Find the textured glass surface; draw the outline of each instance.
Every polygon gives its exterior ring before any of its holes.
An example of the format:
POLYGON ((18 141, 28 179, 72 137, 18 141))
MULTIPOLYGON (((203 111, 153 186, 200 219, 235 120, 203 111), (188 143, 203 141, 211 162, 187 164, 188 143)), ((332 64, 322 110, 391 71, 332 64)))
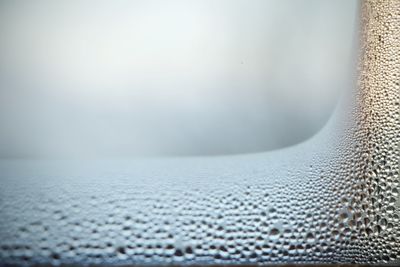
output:
POLYGON ((153 160, 51 162, 45 161, 1 161, 0 214, 0 256, 2 263, 30 264, 35 263, 113 264, 220 263, 284 263, 288 262, 399 263, 400 249, 399 146, 400 1, 371 1, 363 1, 359 77, 356 89, 343 98, 334 115, 322 131, 308 141, 286 149, 255 154, 220 157, 200 157, 153 160))

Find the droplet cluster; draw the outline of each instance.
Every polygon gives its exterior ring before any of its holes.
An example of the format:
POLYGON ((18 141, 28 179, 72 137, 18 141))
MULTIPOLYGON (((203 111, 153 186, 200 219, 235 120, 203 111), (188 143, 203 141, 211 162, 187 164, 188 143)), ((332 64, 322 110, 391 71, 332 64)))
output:
POLYGON ((362 10, 362 44, 358 86, 351 108, 336 114, 319 134, 307 142, 288 149, 251 155, 167 159, 87 161, 76 162, 52 161, 0 160, 0 263, 22 265, 45 264, 173 264, 282 263, 400 263, 400 198, 399 159, 400 123, 399 119, 400 43, 400 1, 363 1, 362 10))

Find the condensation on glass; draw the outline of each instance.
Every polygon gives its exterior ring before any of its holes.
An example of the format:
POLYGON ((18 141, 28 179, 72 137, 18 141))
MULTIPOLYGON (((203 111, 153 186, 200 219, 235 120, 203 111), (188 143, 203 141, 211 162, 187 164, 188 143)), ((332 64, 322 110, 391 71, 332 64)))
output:
POLYGON ((106 161, 84 166, 78 162, 45 168, 46 163, 1 161, 0 209, 0 257, 3 264, 65 263, 82 264, 166 264, 257 263, 292 262, 399 263, 400 253, 399 141, 400 1, 369 1, 362 3, 361 55, 357 90, 342 101, 334 116, 320 133, 309 141, 287 149, 257 154, 209 158, 205 157, 181 159, 134 161, 106 161), (19 177, 29 177, 21 182, 19 177))

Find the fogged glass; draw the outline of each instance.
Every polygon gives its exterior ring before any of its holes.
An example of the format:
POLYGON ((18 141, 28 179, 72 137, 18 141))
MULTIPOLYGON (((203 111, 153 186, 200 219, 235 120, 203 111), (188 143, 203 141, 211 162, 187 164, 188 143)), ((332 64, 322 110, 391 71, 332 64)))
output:
POLYGON ((1 2, 0 29, 2 33, 0 75, 1 88, 0 95, 0 157, 55 158, 220 155, 259 152, 287 147, 308 139, 323 127, 331 115, 341 93, 350 89, 351 65, 356 27, 356 1, 340 1, 336 3, 328 1, 228 1, 194 0, 144 1, 37 1, 1 2))
POLYGON ((274 1, 174 1, 20 1, 0 3, 0 32, 3 37, 0 46, 0 179, 0 263, 5 265, 64 264, 151 264, 386 263, 398 264, 400 255, 399 137, 400 1, 274 1))

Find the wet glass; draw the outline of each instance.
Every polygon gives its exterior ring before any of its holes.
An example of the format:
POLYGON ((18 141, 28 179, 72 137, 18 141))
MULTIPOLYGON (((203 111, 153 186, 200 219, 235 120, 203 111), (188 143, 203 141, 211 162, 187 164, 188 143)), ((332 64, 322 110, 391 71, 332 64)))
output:
POLYGON ((0 3, 0 32, 4 39, 0 47, 0 154, 0 263, 6 265, 64 264, 139 265, 214 264, 399 263, 400 254, 399 137, 400 1, 335 1, 142 1, 90 2, 21 1, 0 3))

